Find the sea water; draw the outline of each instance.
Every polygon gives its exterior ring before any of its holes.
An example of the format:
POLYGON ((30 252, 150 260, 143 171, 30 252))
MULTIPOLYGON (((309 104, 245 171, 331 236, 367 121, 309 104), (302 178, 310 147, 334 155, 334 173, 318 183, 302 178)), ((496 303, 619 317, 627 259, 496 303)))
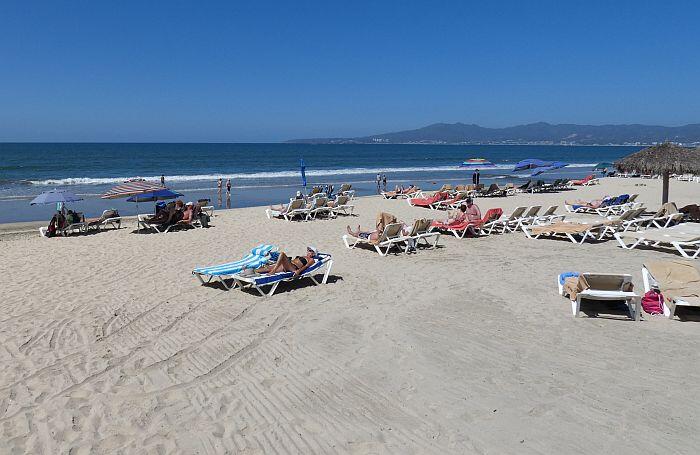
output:
MULTIPOLYGON (((470 183, 473 170, 460 168, 460 163, 467 158, 486 158, 497 165, 493 168, 480 170, 482 183, 522 183, 531 178, 528 171, 513 172, 513 165, 522 159, 533 158, 568 162, 569 166, 533 178, 549 181, 559 178, 578 178, 586 176, 598 162, 611 162, 642 147, 594 146, 487 145, 358 144, 243 144, 121 143, 117 144, 65 143, 0 143, 0 222, 42 220, 50 218, 54 206, 30 206, 31 199, 42 192, 55 188, 68 190, 82 197, 83 201, 72 204, 73 208, 90 216, 99 216, 104 209, 115 208, 125 215, 136 213, 136 205, 123 199, 105 200, 98 197, 112 187, 135 177, 159 182, 162 174, 167 187, 183 194, 184 202, 208 197, 218 208, 241 207, 283 203, 301 189, 300 159, 306 164, 307 189, 314 185, 351 183, 359 195, 377 194, 376 174, 386 174, 389 188, 412 183, 424 189, 436 188, 445 183, 470 183), (226 198, 226 179, 231 179, 232 187, 231 198, 226 198), (223 178, 224 188, 220 198, 216 184, 219 177, 223 178)), ((139 212, 150 212, 153 205, 141 203, 139 212)))

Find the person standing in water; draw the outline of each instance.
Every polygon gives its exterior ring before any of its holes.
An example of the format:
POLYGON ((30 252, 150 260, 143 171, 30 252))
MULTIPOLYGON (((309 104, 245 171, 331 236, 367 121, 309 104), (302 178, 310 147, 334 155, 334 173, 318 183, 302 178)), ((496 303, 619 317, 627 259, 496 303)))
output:
POLYGON ((161 186, 165 187, 165 178, 163 173, 160 178, 161 186))
POLYGON ((376 177, 377 191, 378 195, 381 191, 381 174, 378 173, 376 177))
POLYGON ((384 174, 382 175, 383 191, 386 192, 387 190, 387 179, 386 174, 384 174))
POLYGON ((217 187, 219 196, 221 196, 222 192, 223 182, 221 177, 219 177, 217 183, 217 187))
POLYGON ((476 169, 472 177, 473 183, 474 185, 478 185, 480 182, 480 176, 479 169, 476 169))

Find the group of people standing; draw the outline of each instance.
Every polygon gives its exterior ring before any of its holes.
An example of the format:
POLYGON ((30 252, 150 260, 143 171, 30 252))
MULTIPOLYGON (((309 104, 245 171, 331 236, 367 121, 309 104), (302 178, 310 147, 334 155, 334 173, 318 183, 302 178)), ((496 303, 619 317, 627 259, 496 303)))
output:
POLYGON ((378 173, 376 177, 377 191, 378 194, 382 192, 382 186, 385 193, 387 190, 387 179, 386 174, 382 174, 378 173))

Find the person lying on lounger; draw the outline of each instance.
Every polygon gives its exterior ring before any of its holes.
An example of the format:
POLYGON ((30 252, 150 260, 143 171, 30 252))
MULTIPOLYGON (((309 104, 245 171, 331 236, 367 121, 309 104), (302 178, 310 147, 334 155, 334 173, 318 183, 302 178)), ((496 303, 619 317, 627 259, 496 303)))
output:
POLYGON ((397 222, 396 217, 390 214, 382 212, 377 215, 376 230, 365 230, 364 232, 358 224, 356 232, 352 230, 349 225, 346 227, 348 234, 354 237, 368 240, 372 242, 377 242, 380 236, 383 232, 386 226, 397 222))
POLYGON ((384 194, 388 197, 395 197, 399 195, 408 194, 414 193, 420 189, 411 184, 407 187, 402 187, 404 186, 398 185, 396 186, 394 191, 389 191, 384 194))
POLYGON ((602 203, 610 198, 607 196, 603 198, 590 201, 579 200, 571 201, 565 201, 565 204, 576 207, 586 207, 595 209, 600 208, 602 203))
POLYGON ((317 248, 308 245, 305 256, 297 256, 291 259, 282 251, 274 265, 265 266, 255 269, 255 272, 259 274, 273 274, 281 272, 293 272, 295 276, 299 276, 302 272, 315 263, 314 255, 315 257, 317 254, 317 248))

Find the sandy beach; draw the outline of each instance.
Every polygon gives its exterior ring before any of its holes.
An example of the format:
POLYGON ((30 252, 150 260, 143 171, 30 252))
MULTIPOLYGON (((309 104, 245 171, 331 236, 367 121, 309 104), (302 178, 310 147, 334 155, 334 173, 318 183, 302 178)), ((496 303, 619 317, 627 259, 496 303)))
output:
MULTIPOLYGON (((408 222, 421 217, 445 217, 445 213, 411 207, 405 201, 368 197, 355 200, 357 216, 309 222, 268 221, 261 207, 216 212, 211 228, 160 234, 135 234, 132 221, 120 230, 76 237, 47 239, 11 226, 2 240, 3 286, 0 312, 0 453, 244 453, 248 454, 371 453, 442 453, 695 454, 700 443, 700 323, 646 315, 636 324, 618 307, 584 306, 582 318, 572 318, 569 301, 557 294, 556 275, 567 270, 632 273, 637 292, 643 293, 640 269, 646 260, 679 257, 665 251, 620 249, 614 240, 576 246, 568 241, 527 239, 522 232, 478 238, 440 237, 440 249, 383 257, 368 249, 347 250, 341 240, 346 225, 372 227, 377 211, 387 211, 408 222), (261 242, 273 243, 292 255, 302 254, 309 243, 334 256, 328 285, 313 286, 310 281, 280 287, 272 298, 200 284, 191 274, 192 268, 238 259, 261 242)), ((660 206, 661 180, 608 179, 599 185, 572 191, 476 200, 482 210, 501 206, 506 214, 518 205, 563 205, 564 200, 635 192, 651 211, 660 206)), ((700 184, 672 181, 670 195, 679 206, 700 201, 700 184)))

